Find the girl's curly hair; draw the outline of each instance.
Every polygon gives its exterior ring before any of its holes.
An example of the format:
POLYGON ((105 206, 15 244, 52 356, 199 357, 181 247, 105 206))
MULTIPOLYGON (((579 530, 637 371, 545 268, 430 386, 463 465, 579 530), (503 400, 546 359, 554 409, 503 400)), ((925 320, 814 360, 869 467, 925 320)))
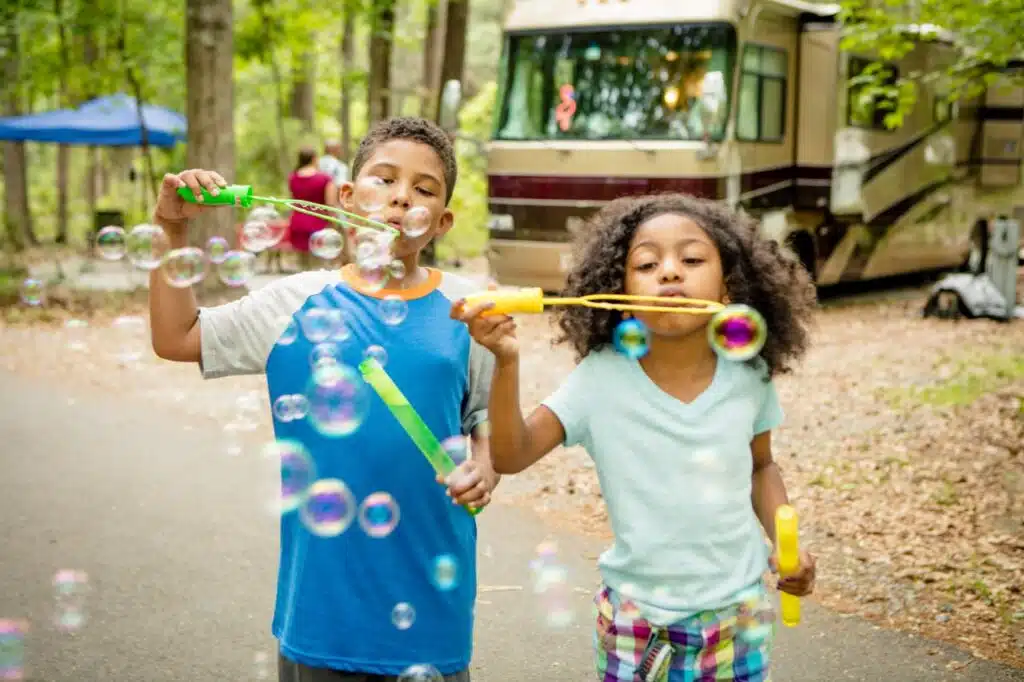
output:
MULTIPOLYGON (((564 295, 572 297, 603 293, 624 293, 626 259, 633 236, 640 225, 655 216, 672 213, 690 218, 703 228, 716 246, 721 259, 727 292, 731 302, 747 304, 761 313, 767 325, 767 338, 760 355, 767 365, 769 376, 789 372, 792 362, 804 353, 809 343, 809 328, 813 312, 817 307, 815 289, 804 266, 774 241, 761 237, 755 220, 730 210, 722 203, 681 194, 662 194, 617 199, 607 205, 590 220, 586 228, 580 231, 573 267, 569 274, 564 295)), ((623 320, 621 312, 575 306, 555 309, 561 333, 555 343, 568 342, 574 349, 578 360, 612 342, 613 330, 623 320)))

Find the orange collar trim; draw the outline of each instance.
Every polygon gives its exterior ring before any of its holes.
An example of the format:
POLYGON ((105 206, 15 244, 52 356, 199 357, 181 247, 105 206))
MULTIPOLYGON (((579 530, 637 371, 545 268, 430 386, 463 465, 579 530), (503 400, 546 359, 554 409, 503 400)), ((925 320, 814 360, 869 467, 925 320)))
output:
POLYGON ((413 287, 404 289, 390 288, 376 289, 367 286, 359 275, 357 268, 354 264, 347 264, 341 270, 341 278, 356 291, 364 295, 376 298, 384 298, 388 296, 397 296, 405 300, 413 300, 422 298, 433 292, 440 284, 442 277, 441 271, 431 268, 427 268, 427 279, 413 287))

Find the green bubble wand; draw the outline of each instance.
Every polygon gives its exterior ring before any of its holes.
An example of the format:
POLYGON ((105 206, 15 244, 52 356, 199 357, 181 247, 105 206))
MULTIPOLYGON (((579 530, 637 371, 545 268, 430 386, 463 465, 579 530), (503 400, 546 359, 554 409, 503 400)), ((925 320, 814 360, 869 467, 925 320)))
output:
MULTIPOLYGON (((336 224, 344 228, 368 229, 381 230, 399 235, 399 230, 390 225, 334 207, 297 199, 284 199, 254 195, 252 185, 230 185, 219 189, 215 196, 203 187, 201 191, 203 205, 218 206, 236 206, 249 209, 254 203, 259 202, 280 206, 336 224)), ((186 202, 199 203, 191 189, 187 187, 179 187, 178 193, 186 202)))
MULTIPOLYGON (((368 358, 360 363, 359 368, 365 381, 371 386, 434 469, 438 476, 446 477, 457 468, 453 460, 398 387, 376 359, 368 358)), ((475 516, 481 509, 464 505, 468 512, 475 516)))

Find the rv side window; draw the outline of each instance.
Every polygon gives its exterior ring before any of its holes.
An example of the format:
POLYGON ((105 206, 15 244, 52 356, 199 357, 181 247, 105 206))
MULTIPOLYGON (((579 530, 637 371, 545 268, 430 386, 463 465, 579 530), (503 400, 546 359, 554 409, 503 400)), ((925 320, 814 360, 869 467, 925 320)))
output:
MULTIPOLYGON (((866 85, 855 85, 849 88, 848 107, 848 125, 882 131, 890 131, 885 124, 885 116, 896 109, 897 102, 892 97, 876 92, 869 92, 866 85)), ((873 62, 867 59, 853 57, 849 58, 848 78, 852 79, 862 74, 873 62)), ((894 64, 884 62, 881 73, 883 77, 880 84, 884 86, 895 85, 899 77, 898 70, 894 64)))
POLYGON ((744 141, 781 142, 785 134, 785 125, 788 61, 785 50, 760 45, 748 44, 744 48, 740 84, 736 132, 738 139, 744 141))

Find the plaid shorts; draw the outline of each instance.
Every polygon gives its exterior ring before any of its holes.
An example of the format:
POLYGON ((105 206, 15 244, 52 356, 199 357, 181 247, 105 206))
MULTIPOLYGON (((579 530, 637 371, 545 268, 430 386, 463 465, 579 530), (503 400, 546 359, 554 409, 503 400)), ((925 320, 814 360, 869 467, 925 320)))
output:
POLYGON ((667 682, 770 682, 770 652, 774 635, 776 609, 765 587, 758 583, 738 603, 720 610, 700 612, 666 627, 656 627, 643 618, 633 602, 623 599, 607 586, 602 586, 595 597, 596 617, 595 645, 599 682, 635 682, 641 680, 639 669, 651 635, 671 644, 673 651, 667 682))

